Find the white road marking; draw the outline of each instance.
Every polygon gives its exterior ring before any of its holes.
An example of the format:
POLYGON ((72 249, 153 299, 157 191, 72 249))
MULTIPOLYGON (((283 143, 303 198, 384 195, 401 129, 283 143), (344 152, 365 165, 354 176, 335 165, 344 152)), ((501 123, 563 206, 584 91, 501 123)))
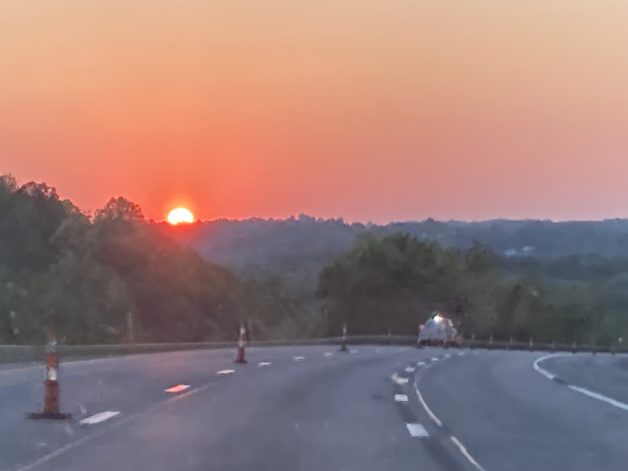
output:
POLYGON ((305 360, 305 357, 303 356, 294 356, 293 359, 295 361, 300 361, 305 360))
POLYGON ((418 366, 424 366, 425 364, 425 362, 424 361, 420 361, 415 364, 418 366))
POLYGON ((165 389, 165 392, 172 393, 179 393, 184 391, 190 388, 190 385, 184 384, 178 384, 169 388, 165 389))
POLYGON ((479 355, 479 352, 476 351, 476 352, 471 353, 476 356, 479 355))
POLYGON ((104 411, 91 416, 81 420, 79 423, 81 426, 94 425, 101 423, 114 417, 121 413, 118 411, 104 411))
POLYGON ((333 352, 325 352, 324 355, 325 357, 329 357, 328 358, 333 356, 333 352))
POLYGON ((351 354, 355 354, 359 352, 360 351, 356 349, 352 349, 348 352, 351 354))
POLYGON ((18 468, 13 469, 12 471, 32 471, 60 456, 91 441, 96 438, 101 436, 111 430, 132 422, 138 418, 146 416, 162 407, 163 403, 169 401, 175 401, 185 399, 202 392, 208 389, 213 383, 207 383, 183 395, 179 395, 171 397, 165 401, 152 404, 140 412, 129 414, 113 422, 106 427, 99 428, 93 432, 63 446, 33 461, 18 468))
POLYGON ((408 383, 408 378, 403 377, 399 376, 396 372, 391 376, 392 381, 399 385, 404 385, 408 383))
POLYGON ((424 427, 419 423, 406 423, 406 428, 407 426, 408 431, 413 438, 424 438, 429 436, 429 435, 424 427))
POLYGON ((624 403, 603 395, 578 386, 572 385, 568 385, 567 387, 572 390, 580 393, 597 400, 601 401, 618 408, 623 410, 628 411, 628 404, 624 403))
POLYGON ((409 366, 405 368, 405 372, 410 373, 412 373, 416 370, 414 369, 416 368, 412 367, 409 366))
POLYGON ((485 471, 483 467, 472 457, 466 448, 455 436, 451 435, 450 438, 451 440, 456 446, 464 457, 479 471, 485 471))
POLYGON ((408 402, 408 398, 407 395, 403 394, 395 394, 394 396, 394 400, 397 402, 406 403, 408 402))
POLYGON ((440 360, 439 359, 438 357, 432 357, 431 360, 432 362, 436 362, 440 360))
POLYGON ((264 361, 258 363, 258 367, 267 367, 272 365, 272 362, 264 361))
POLYGON ((230 375, 236 372, 232 369, 223 369, 225 370, 221 370, 216 373, 217 375, 222 376, 230 375))
POLYGON ((451 357, 451 354, 446 354, 443 356, 447 359, 451 357))
POLYGON ((428 406, 424 400, 417 386, 415 384, 415 390, 417 397, 419 401, 430 418, 440 427, 442 427, 442 423, 438 418, 432 411, 428 406))
MULTIPOLYGON (((622 402, 582 387, 576 385, 566 384, 567 388, 591 398, 598 400, 625 411, 628 411, 628 404, 622 402)), ((554 380, 557 376, 539 366, 540 362, 553 357, 560 357, 571 356, 574 354, 549 354, 541 357, 534 361, 533 366, 534 370, 550 380, 554 380)))
POLYGON ((460 352, 456 355, 460 357, 465 356, 465 352, 460 352))
POLYGON ((533 369, 545 377, 550 380, 554 380, 555 376, 555 375, 544 369, 539 366, 539 362, 558 355, 545 355, 535 360, 533 364, 533 369))

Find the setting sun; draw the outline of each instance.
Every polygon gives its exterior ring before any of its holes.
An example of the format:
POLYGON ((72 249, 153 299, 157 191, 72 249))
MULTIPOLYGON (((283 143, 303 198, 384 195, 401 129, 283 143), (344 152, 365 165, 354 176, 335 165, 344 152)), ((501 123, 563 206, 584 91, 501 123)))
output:
POLYGON ((189 223, 193 223, 195 219, 193 213, 188 209, 183 207, 179 207, 170 211, 167 217, 167 220, 171 225, 175 225, 189 223))

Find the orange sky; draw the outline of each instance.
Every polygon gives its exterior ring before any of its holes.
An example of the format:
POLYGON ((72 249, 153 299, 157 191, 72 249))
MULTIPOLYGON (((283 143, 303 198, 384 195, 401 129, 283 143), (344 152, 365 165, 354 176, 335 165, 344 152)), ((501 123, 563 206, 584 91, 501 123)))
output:
POLYGON ((628 2, 617 0, 263 0, 1 0, 0 5, 0 172, 11 172, 21 181, 43 179, 87 211, 102 206, 110 196, 122 194, 141 204, 147 216, 160 219, 173 204, 189 204, 201 218, 281 217, 302 211, 316 216, 378 221, 426 218, 482 219, 495 217, 594 218, 628 216, 628 2))

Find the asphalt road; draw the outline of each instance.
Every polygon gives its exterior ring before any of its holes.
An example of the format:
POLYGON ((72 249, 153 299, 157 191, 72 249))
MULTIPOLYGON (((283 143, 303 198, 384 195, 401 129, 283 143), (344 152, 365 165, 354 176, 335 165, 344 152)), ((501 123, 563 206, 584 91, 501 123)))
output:
POLYGON ((425 349, 360 346, 345 354, 332 347, 283 347, 248 349, 248 365, 234 365, 234 350, 219 350, 163 353, 63 363, 60 375, 63 411, 73 413, 73 420, 62 422, 25 420, 25 414, 40 409, 42 367, 13 365, 0 371, 0 470, 270 470, 274 471, 367 470, 624 470, 628 461, 628 411, 566 387, 579 381, 602 394, 618 393, 615 399, 622 401, 621 382, 625 383, 624 357, 582 355, 542 359, 536 365, 566 377, 556 382, 532 367, 543 353, 425 349), (177 392, 165 392, 174 385, 177 392))

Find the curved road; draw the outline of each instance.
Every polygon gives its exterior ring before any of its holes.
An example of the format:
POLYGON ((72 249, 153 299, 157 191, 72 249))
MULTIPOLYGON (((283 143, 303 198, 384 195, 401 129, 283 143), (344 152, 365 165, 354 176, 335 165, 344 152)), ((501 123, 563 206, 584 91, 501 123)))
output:
POLYGON ((543 353, 454 350, 360 346, 345 354, 323 346, 248 349, 248 365, 233 365, 234 350, 217 350, 164 353, 62 363, 61 380, 63 410, 75 417, 67 423, 25 420, 24 415, 40 408, 42 367, 29 365, 4 365, 0 371, 0 470, 274 470, 504 470, 624 470, 628 462, 628 412, 567 387, 574 384, 620 401, 628 399, 627 357, 580 355, 545 358, 543 353))

